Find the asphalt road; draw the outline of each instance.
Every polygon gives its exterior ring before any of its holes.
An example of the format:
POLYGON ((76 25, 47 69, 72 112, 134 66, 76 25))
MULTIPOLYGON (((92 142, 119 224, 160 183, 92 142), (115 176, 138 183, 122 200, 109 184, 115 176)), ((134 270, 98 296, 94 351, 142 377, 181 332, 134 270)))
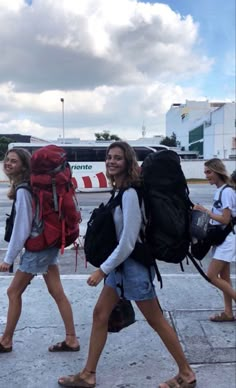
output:
MULTIPOLYGON (((76 253, 72 246, 66 250, 65 254, 60 257, 60 268, 61 274, 89 274, 94 268, 90 265, 86 263, 83 250, 83 237, 85 233, 88 219, 93 208, 103 201, 107 201, 110 195, 109 193, 103 193, 79 193, 79 200, 83 219, 80 228, 79 248, 77 260, 78 261, 77 270, 75 273, 76 257, 76 253)), ((10 212, 12 202, 7 199, 7 195, 8 186, 5 184, 0 184, 0 215, 1 213, 0 222, 0 261, 3 257, 7 248, 7 244, 3 239, 5 224, 5 214, 10 212)), ((189 186, 191 199, 194 203, 198 202, 210 207, 211 205, 214 188, 206 184, 191 184, 189 186)), ((165 273, 169 274, 174 273, 182 273, 179 265, 160 263, 159 265, 161 273, 165 273)), ((193 266, 186 263, 184 267, 186 273, 191 273, 196 274, 196 270, 193 266)), ((208 265, 209 258, 204 259, 203 268, 206 269, 208 265)))
MULTIPOLYGON (((82 193, 81 191, 78 195, 82 216, 82 222, 80 225, 80 232, 82 237, 85 232, 88 219, 94 207, 98 206, 98 203, 105 202, 109 199, 110 195, 108 192, 92 193, 82 193)), ((214 188, 207 184, 189 184, 190 193, 190 197, 193 203, 201 203, 206 206, 210 208, 214 191, 214 188)), ((11 201, 7 197, 8 185, 2 183, 0 186, 0 248, 7 248, 7 243, 3 239, 5 224, 6 213, 9 214, 11 209, 11 201)))

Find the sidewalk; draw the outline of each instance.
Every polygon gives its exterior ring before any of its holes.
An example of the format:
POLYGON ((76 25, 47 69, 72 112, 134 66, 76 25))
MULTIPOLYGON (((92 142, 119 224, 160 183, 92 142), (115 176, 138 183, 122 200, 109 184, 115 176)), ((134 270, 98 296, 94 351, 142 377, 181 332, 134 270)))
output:
MULTIPOLYGON (((55 305, 46 290, 42 277, 36 277, 26 291, 23 297, 23 311, 15 333, 13 353, 0 354, 0 388, 58 388, 57 379, 61 375, 77 373, 83 366, 86 358, 92 319, 92 312, 102 285, 95 288, 89 287, 86 282, 88 275, 84 274, 68 274, 62 275, 62 281, 66 292, 72 304, 77 332, 81 345, 81 351, 77 353, 51 353, 47 351, 48 346, 63 339, 64 335, 63 325, 55 305)), ((183 346, 187 357, 197 374, 198 388, 236 388, 236 323, 212 323, 207 319, 211 313, 220 310, 223 306, 221 293, 209 284, 196 273, 177 273, 164 273, 163 278, 163 290, 156 282, 156 289, 162 306, 167 317, 175 329, 183 346)), ((159 383, 167 379, 177 373, 175 365, 159 338, 147 325, 134 304, 137 322, 119 333, 109 334, 106 346, 99 363, 97 374, 97 388, 157 388, 159 383)), ((11 280, 11 275, 0 275, 0 334, 5 326, 8 303, 6 290, 11 280)))

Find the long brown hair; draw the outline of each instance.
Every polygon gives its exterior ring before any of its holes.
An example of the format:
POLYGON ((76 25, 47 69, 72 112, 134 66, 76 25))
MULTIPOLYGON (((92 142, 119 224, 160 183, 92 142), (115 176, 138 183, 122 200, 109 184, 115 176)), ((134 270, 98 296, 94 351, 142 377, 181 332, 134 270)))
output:
POLYGON ((15 199, 16 194, 16 186, 24 182, 30 182, 31 164, 31 154, 26 150, 22 148, 14 148, 16 149, 11 149, 6 152, 4 159, 4 171, 6 175, 5 166, 5 164, 7 157, 9 153, 13 152, 18 155, 18 156, 21 161, 22 165, 22 169, 20 173, 17 176, 9 178, 11 186, 8 193, 8 198, 11 199, 15 199))
MULTIPOLYGON (((122 185, 125 188, 133 186, 140 186, 140 168, 137 161, 136 155, 134 150, 127 142, 121 141, 116 141, 112 143, 111 143, 107 149, 106 152, 106 159, 110 150, 116 147, 118 147, 124 152, 124 156, 126 164, 127 172, 122 185)), ((115 182, 114 177, 107 172, 106 171, 106 175, 110 183, 113 187, 115 186, 115 182)))

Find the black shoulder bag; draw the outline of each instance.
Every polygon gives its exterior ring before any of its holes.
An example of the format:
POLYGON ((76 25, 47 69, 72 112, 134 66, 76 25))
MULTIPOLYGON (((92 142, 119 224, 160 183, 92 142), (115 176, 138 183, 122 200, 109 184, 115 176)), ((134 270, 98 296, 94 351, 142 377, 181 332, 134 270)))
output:
MULTIPOLYGON (((230 223, 226 225, 220 224, 212 224, 209 222, 210 218, 208 214, 204 212, 197 210, 192 210, 191 234, 193 239, 191 246, 191 252, 194 257, 199 260, 202 260, 206 255, 212 246, 217 245, 221 245, 232 230, 234 233, 234 226, 236 222, 236 219, 232 217, 230 223)), ((220 208, 222 205, 221 198, 223 190, 229 185, 225 185, 221 190, 219 195, 219 199, 213 203, 213 207, 220 208)))
MULTIPOLYGON (((13 229, 14 221, 16 212, 15 210, 15 206, 16 198, 13 202, 10 215, 8 214, 6 214, 7 218, 6 217, 5 228, 4 240, 7 242, 9 242, 10 241, 13 229)), ((23 188, 31 192, 31 190, 30 186, 28 182, 23 182, 17 186, 16 189, 16 196, 17 194, 17 190, 21 188, 23 188)))
POLYGON ((6 217, 5 229, 4 240, 7 242, 9 242, 11 238, 14 223, 15 215, 15 201, 14 199, 12 206, 10 215, 8 214, 6 214, 7 218, 6 217))
POLYGON ((128 300, 121 298, 120 299, 120 300, 112 311, 109 318, 108 327, 108 332, 118 332, 123 329, 129 326, 135 322, 135 312, 133 308, 132 303, 128 300))

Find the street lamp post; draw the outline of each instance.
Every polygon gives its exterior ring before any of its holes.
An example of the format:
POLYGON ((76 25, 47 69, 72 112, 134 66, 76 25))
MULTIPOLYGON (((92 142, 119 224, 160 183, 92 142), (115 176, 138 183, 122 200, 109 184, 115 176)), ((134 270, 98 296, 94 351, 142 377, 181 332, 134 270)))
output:
POLYGON ((63 143, 65 142, 65 138, 64 127, 64 98, 61 98, 60 100, 62 104, 62 135, 63 143))

